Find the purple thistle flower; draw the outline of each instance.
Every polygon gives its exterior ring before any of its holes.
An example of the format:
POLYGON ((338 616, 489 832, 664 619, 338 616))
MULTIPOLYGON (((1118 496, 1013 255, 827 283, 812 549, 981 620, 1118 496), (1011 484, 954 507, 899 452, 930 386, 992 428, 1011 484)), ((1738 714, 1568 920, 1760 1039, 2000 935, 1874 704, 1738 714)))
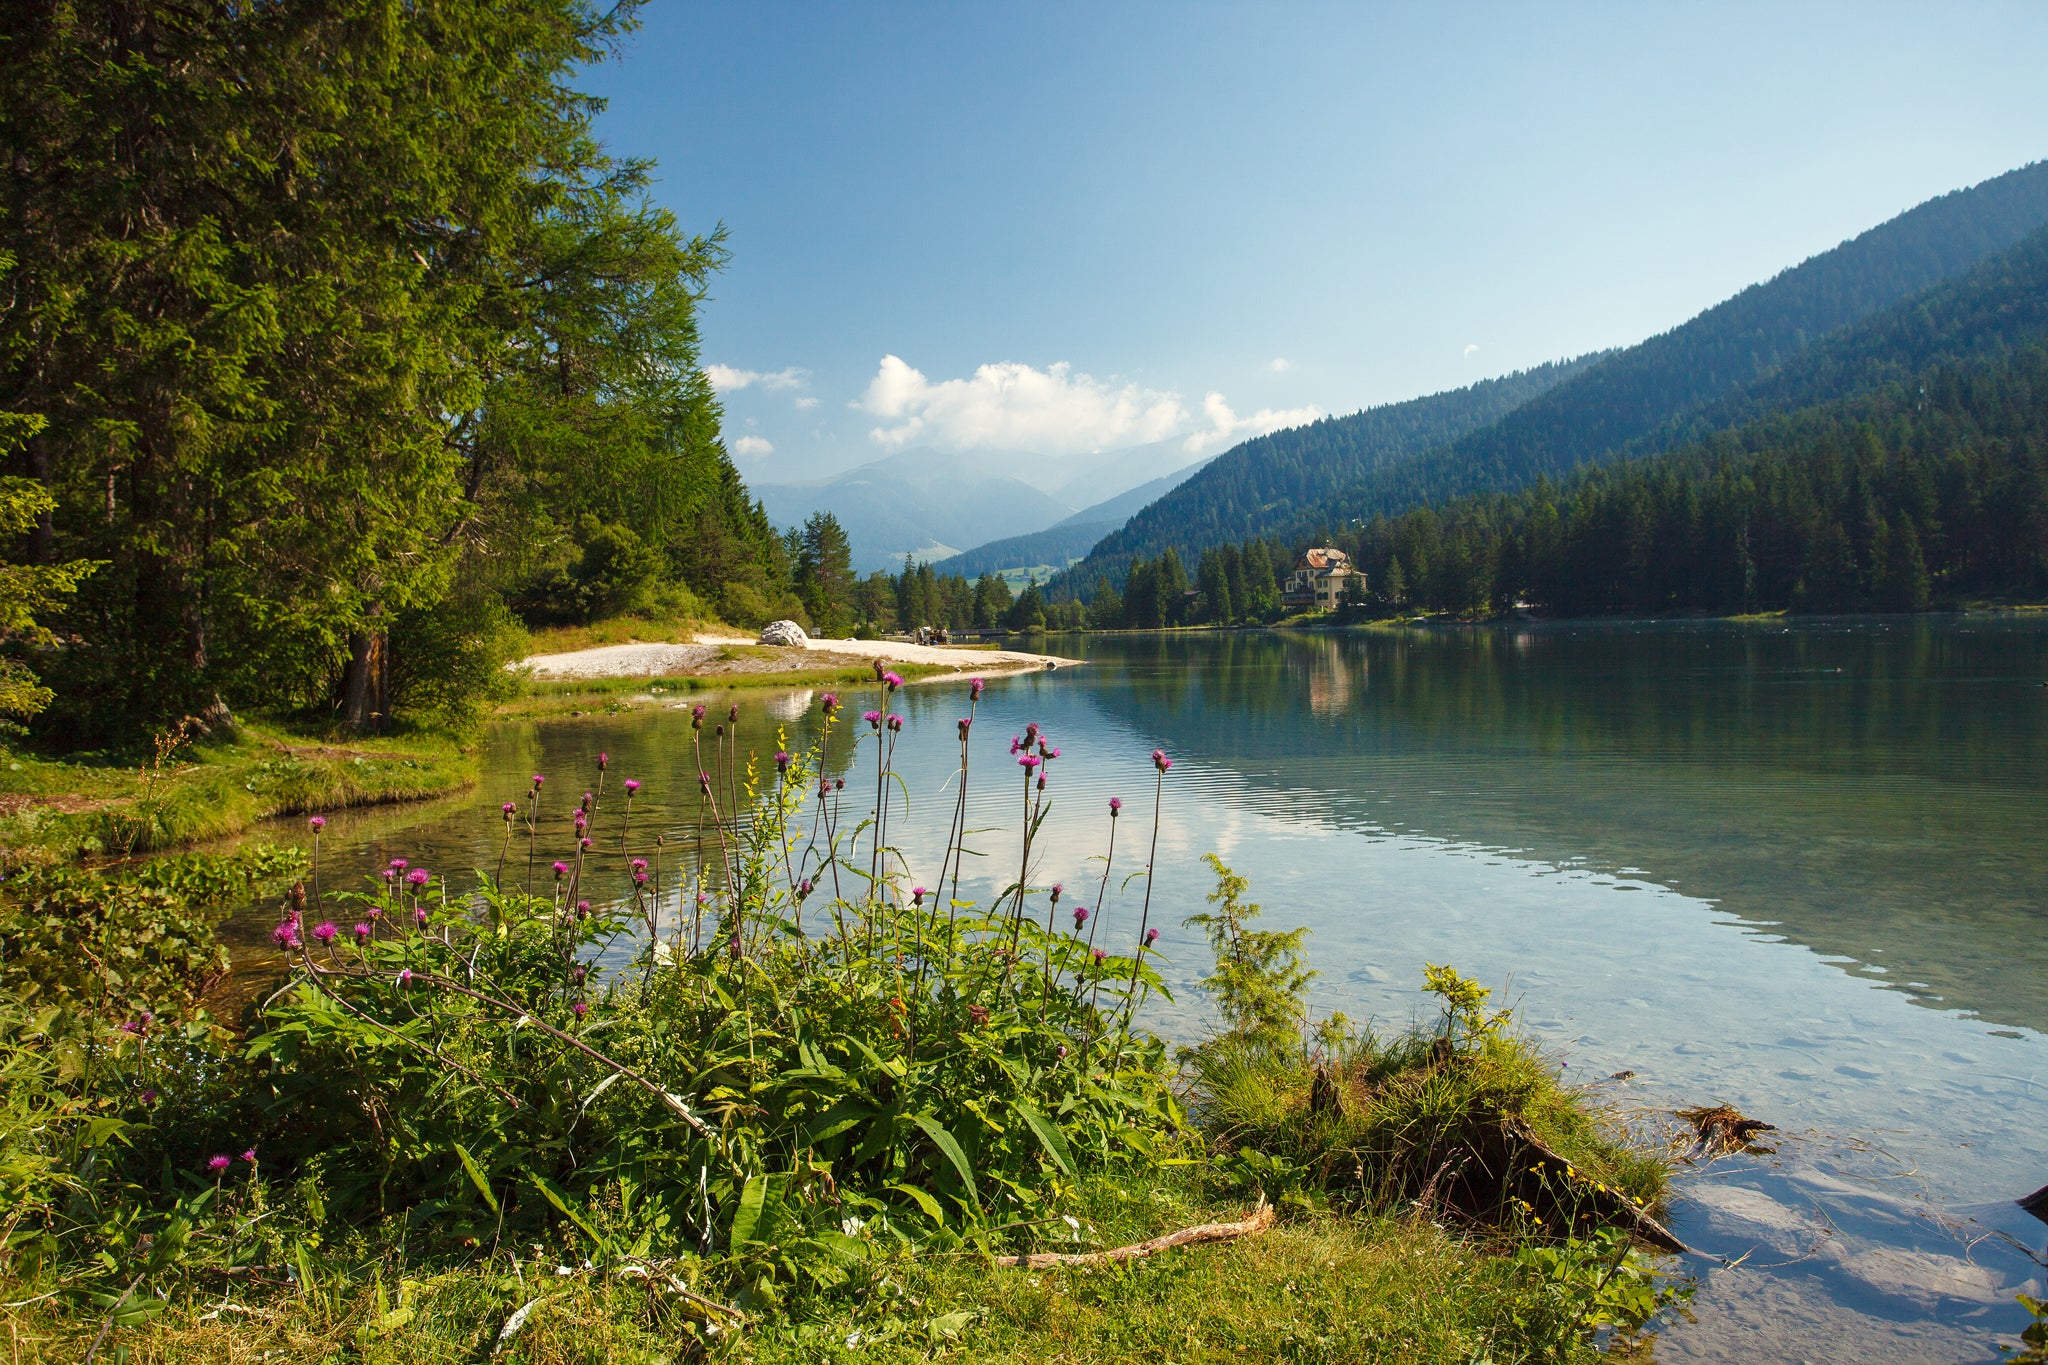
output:
POLYGON ((741 956, 741 938, 736 934, 729 939, 729 946, 730 956, 736 960, 741 956))
POLYGON ((255 1149, 251 1146, 241 1154, 240 1159, 249 1164, 255 1164, 257 1159, 255 1149))
POLYGON ((1050 895, 1052 903, 1057 904, 1063 893, 1063 885, 1059 883, 1054 883, 1050 889, 1050 895))
POLYGON ((579 808, 579 812, 587 814, 591 809, 594 802, 594 797, 592 792, 586 790, 582 797, 579 808))
POLYGON ((502 804, 501 810, 508 824, 509 824, 515 815, 517 808, 515 803, 508 801, 502 804))
POLYGON ((1080 929, 1088 920, 1090 913, 1085 906, 1076 906, 1073 915, 1076 930, 1080 929))
POLYGON ((822 695, 821 703, 822 713, 829 718, 838 708, 840 704, 840 699, 837 693, 827 692, 822 695))
POLYGON ((814 891, 814 882, 806 877, 798 883, 797 894, 799 902, 805 899, 814 891))
POLYGON ((290 920, 276 925, 271 934, 274 943, 279 949, 296 949, 300 943, 297 924, 290 920))
POLYGON ((1060 749, 1056 746, 1052 747, 1048 749, 1041 746, 1041 752, 1048 760, 1052 759, 1056 759, 1060 757, 1060 749))
POLYGON ((706 713, 705 705, 698 704, 693 706, 691 711, 693 728, 701 729, 706 713))
POLYGON ((552 865, 553 875, 557 881, 562 880, 570 870, 568 865, 561 861, 555 861, 552 865))
POLYGON ((229 1170, 232 1164, 232 1158, 226 1154, 217 1154, 208 1159, 207 1168, 217 1176, 229 1170))
POLYGON ((424 928, 428 923, 429 917, 428 911, 423 907, 416 907, 414 911, 414 919, 417 926, 424 928))
POLYGON ((537 792, 542 786, 545 780, 544 776, 539 774, 534 774, 531 779, 533 789, 537 792))
POLYGON ((380 920, 384 912, 382 907, 373 905, 365 911, 370 920, 374 922, 380 920))
POLYGON ((308 821, 308 826, 311 832, 317 835, 324 829, 326 822, 325 817, 314 815, 308 821))
POLYGON ((392 883, 396 881, 397 873, 395 869, 385 868, 381 874, 383 879, 388 883, 392 883))
POLYGON ((357 922, 353 928, 353 933, 359 943, 366 941, 370 938, 372 930, 370 924, 366 922, 357 922))
POLYGON ((1172 760, 1167 757, 1162 749, 1156 749, 1152 751, 1151 758, 1156 769, 1162 774, 1172 766, 1172 760))
POLYGON ((1144 940, 1145 945, 1149 947, 1154 944, 1160 935, 1160 930, 1156 927, 1147 930, 1144 940))
POLYGON ((408 873, 407 879, 410 884, 417 888, 426 886, 431 879, 431 873, 423 868, 416 868, 408 873))
POLYGON ((118 1027, 120 1031, 132 1035, 139 1036, 143 1034, 145 1030, 144 1025, 135 1020, 123 1021, 118 1027))
POLYGON ((1120 797, 1113 797, 1109 799, 1109 807, 1113 820, 1119 814, 1123 804, 1120 797))
POLYGON ((1056 1055, 1059 1059, 1064 1060, 1068 1054, 1068 1047, 1063 1044, 1058 1046, 1056 1051, 1056 1055))
POLYGON ((574 827, 579 833, 588 827, 588 817, 584 811, 579 810, 574 813, 573 822, 574 827))
POLYGON ((579 1000, 572 1005, 572 1012, 579 1021, 585 1017, 588 1011, 588 1007, 586 1003, 579 1000))
POLYGON ((888 690, 893 691, 904 686, 904 679, 898 674, 892 671, 884 674, 882 681, 888 690))
POLYGON ((597 763, 600 772, 606 771, 609 763, 609 756, 607 752, 601 751, 598 756, 597 763))
POLYGON ((922 886, 912 887, 913 904, 921 905, 923 898, 928 893, 926 888, 922 886))
POLYGON ((588 918, 591 913, 591 903, 587 900, 578 900, 576 907, 576 915, 579 920, 588 918))
POLYGON ((395 858, 389 861, 388 866, 395 871, 402 872, 406 870, 409 866, 408 860, 400 858, 395 858))
POLYGON ((331 922, 322 922, 312 931, 315 938, 324 944, 331 944, 338 932, 336 926, 331 922))
POLYGON ((1100 949, 1094 949, 1092 955, 1094 963, 1099 966, 1105 959, 1105 951, 1100 949))
POLYGON ((882 719, 882 713, 878 710, 871 709, 863 713, 863 719, 873 727, 878 727, 882 719))
POLYGON ((587 978, 587 967, 581 963, 577 963, 571 970, 569 975, 573 984, 581 987, 587 978))
POLYGON ((1023 745, 1021 738, 1017 736, 1013 735, 1009 748, 1009 753, 1016 754, 1022 749, 1023 745))
POLYGON ((142 1093, 140 1097, 142 1104, 146 1106, 153 1105, 157 1098, 157 1092, 153 1089, 145 1089, 142 1093))
POLYGON ((644 886, 648 884, 650 880, 649 875, 645 870, 636 870, 633 875, 636 885, 644 886))
POLYGON ((977 701, 985 688, 985 681, 979 677, 974 677, 970 683, 970 692, 971 700, 977 701))
POLYGON ((779 772, 786 772, 792 760, 790 754, 784 750, 778 750, 775 756, 775 762, 779 772))
POLYGON ((401 970, 396 978, 397 984, 400 988, 409 987, 413 979, 413 973, 407 968, 401 970))
POLYGON ((1023 754, 1018 759, 1018 763, 1028 771, 1036 768, 1044 761, 1034 754, 1023 754))
POLYGON ((905 723, 903 716, 892 714, 887 717, 888 728, 893 732, 900 733, 905 723))
POLYGON ((624 784, 625 789, 629 795, 635 793, 640 789, 642 784, 637 779, 627 779, 624 784))
POLYGON ((1046 777, 1044 773, 1040 773, 1036 780, 1036 786, 1039 791, 1045 790, 1046 786, 1046 777))

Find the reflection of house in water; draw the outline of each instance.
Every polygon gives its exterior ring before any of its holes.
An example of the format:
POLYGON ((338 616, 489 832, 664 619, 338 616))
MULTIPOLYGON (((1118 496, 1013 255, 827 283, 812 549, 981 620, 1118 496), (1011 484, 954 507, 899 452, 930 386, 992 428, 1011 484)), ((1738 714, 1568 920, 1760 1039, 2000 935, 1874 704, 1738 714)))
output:
POLYGON ((1307 695, 1310 712, 1320 718, 1328 718, 1345 712, 1351 706, 1354 687, 1354 667, 1362 674, 1366 666, 1363 658, 1353 659, 1333 640, 1320 640, 1307 651, 1308 682, 1307 695))
POLYGON ((1347 553, 1333 547, 1314 547, 1303 552, 1285 581, 1282 594, 1283 605, 1292 610, 1335 610, 1353 590, 1362 595, 1366 586, 1366 576, 1358 572, 1347 553))

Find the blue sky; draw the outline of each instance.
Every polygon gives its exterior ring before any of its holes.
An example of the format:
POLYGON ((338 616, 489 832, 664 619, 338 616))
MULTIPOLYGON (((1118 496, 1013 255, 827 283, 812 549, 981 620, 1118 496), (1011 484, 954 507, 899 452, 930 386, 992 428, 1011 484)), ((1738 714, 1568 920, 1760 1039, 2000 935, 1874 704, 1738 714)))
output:
POLYGON ((590 71, 586 85, 611 100, 598 130, 614 150, 659 162, 657 196, 695 231, 726 223, 733 257, 703 312, 704 353, 726 400, 728 437, 750 482, 815 478, 906 448, 1073 454, 1172 440, 1197 457, 1269 426, 1403 398, 1650 334, 1924 199, 2048 155, 2048 4, 1591 6, 689 4, 656 0, 621 59, 590 71))

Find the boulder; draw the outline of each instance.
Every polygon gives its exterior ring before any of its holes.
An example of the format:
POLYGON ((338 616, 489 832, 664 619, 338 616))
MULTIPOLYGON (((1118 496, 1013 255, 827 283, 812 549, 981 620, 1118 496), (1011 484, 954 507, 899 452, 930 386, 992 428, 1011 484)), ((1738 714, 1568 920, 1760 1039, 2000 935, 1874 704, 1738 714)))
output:
POLYGON ((809 639, 806 631, 795 621, 785 619, 772 622, 763 629, 759 637, 759 643, 765 645, 803 647, 807 646, 809 639))

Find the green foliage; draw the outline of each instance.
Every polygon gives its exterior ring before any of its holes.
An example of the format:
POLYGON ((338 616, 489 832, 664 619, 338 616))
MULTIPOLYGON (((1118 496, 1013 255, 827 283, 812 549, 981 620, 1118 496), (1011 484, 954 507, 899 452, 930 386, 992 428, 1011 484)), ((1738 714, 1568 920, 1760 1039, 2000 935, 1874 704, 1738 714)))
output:
MULTIPOLYGON (((59 609, 101 564, 87 560, 75 560, 61 565, 0 563, 0 648, 12 651, 53 644, 56 638, 41 620, 59 609)), ((30 479, 0 478, 0 545, 28 533, 56 507, 55 499, 40 485, 30 479)), ((19 658, 0 657, 0 716, 30 717, 47 706, 53 694, 19 658)), ((21 443, 35 437, 45 425, 44 418, 0 412, 0 458, 8 458, 21 443)), ((6 280, 13 258, 0 250, 0 280, 6 280)))
POLYGON ((1547 1327, 1556 1335, 1546 1344, 1559 1349, 1600 1329, 1612 1328, 1624 1335, 1636 1332, 1659 1313, 1691 1300, 1697 1286, 1671 1277, 1635 1247, 1625 1232, 1602 1228, 1584 1237, 1568 1237, 1556 1243, 1536 1243, 1516 1248, 1513 1262, 1533 1277, 1553 1304, 1554 1311, 1522 1322, 1525 1327, 1547 1327))
MULTIPOLYGON (((328 711, 350 665, 378 652, 409 680, 396 699, 418 719, 463 711, 454 686, 483 677, 467 666, 421 685, 448 657, 448 635, 401 629, 448 605, 474 621, 477 589, 507 595, 563 566, 549 609, 580 617, 630 604, 650 583, 691 585, 708 597, 736 581, 777 599, 787 583, 771 531, 720 444, 717 401, 698 363, 696 311, 704 283, 725 259, 719 233, 694 237, 648 200, 649 166, 608 156, 591 132, 599 103, 575 87, 581 72, 612 54, 637 8, 557 0, 424 11, 353 0, 314 11, 221 7, 171 23, 131 23, 125 12, 55 7, 12 22, 0 91, 10 177, 1 243, 11 304, 0 324, 0 406, 41 421, 19 461, 56 505, 29 558, 37 568, 104 560, 68 608, 47 621, 67 642, 38 667, 56 692, 40 731, 64 744, 126 743, 211 704, 328 711)), ((471 654, 503 634, 469 630, 471 654)))
POLYGON ((1309 930, 1276 931, 1252 928, 1250 922, 1263 914, 1260 906, 1242 899, 1250 885, 1212 853, 1203 855, 1218 883, 1207 900, 1218 909, 1186 917, 1185 924, 1204 931, 1216 959, 1215 970, 1200 983, 1215 999, 1228 1031, 1256 1047, 1283 1049, 1303 1036, 1307 1013, 1306 990, 1315 973, 1304 965, 1300 949, 1309 930))
POLYGON ((1511 1016, 1511 1011, 1504 1010, 1489 1016, 1484 1009, 1485 1002, 1491 995, 1491 989, 1463 976, 1454 967, 1432 964, 1425 964, 1425 990, 1441 998, 1444 1010, 1443 1036, 1454 1039, 1461 1035, 1467 1042, 1496 1033, 1511 1016))
POLYGON ((62 868, 31 868, 14 873, 0 889, 0 990, 29 1012, 55 1008, 115 1020, 188 1008, 207 982, 228 969, 228 953, 215 937, 212 924, 221 903, 295 875, 305 866, 300 851, 263 846, 227 856, 191 854, 161 859, 132 868, 97 871, 62 868))

